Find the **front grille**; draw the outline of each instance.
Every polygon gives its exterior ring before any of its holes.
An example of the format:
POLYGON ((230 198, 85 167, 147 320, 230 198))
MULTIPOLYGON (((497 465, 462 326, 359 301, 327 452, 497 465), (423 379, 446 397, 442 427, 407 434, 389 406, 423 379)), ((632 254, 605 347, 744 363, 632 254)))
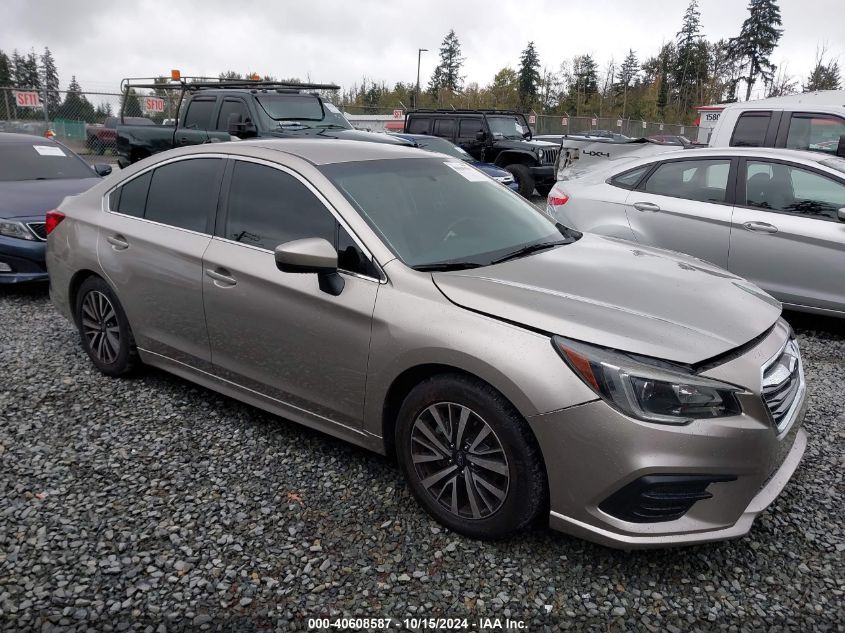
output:
POLYGON ((763 370, 762 395, 778 431, 782 430, 791 420, 802 395, 804 388, 803 372, 800 353, 797 343, 794 339, 790 339, 781 352, 763 370))
POLYGON ((560 150, 559 148, 543 148, 543 154, 542 163, 545 165, 553 165, 556 161, 558 157, 560 150))
POLYGON ((34 222, 32 223, 28 223, 27 225, 30 229, 36 236, 39 240, 46 241, 47 237, 45 222, 34 222))
POLYGON ((608 514, 625 521, 639 523, 651 523, 671 521, 681 518, 699 501, 712 498, 713 494, 706 489, 711 483, 735 481, 736 475, 691 475, 657 474, 644 476, 628 484, 607 498, 599 505, 599 509, 608 514))

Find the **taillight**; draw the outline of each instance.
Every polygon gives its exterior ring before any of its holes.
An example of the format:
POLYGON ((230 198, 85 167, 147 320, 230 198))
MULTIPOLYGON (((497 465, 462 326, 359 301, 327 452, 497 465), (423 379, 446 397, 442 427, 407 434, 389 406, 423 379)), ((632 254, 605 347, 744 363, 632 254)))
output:
POLYGON ((65 214, 57 210, 52 210, 47 212, 46 216, 45 225, 46 235, 48 235, 66 218, 65 214))
POLYGON ((565 205, 569 200, 569 196, 566 194, 561 192, 559 195, 550 194, 547 201, 548 205, 554 206, 558 206, 565 205))

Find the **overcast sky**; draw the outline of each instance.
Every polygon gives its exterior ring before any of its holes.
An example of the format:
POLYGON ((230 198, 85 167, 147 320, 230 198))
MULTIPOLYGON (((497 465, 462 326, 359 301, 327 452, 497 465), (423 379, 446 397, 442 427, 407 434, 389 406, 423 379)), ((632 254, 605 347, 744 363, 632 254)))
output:
MULTIPOLYGON (((544 66, 555 68, 575 54, 592 53, 603 68, 612 57, 620 61, 631 47, 641 60, 656 53, 661 43, 675 38, 688 0, 583 0, 576 2, 557 0, 416 0, 293 1, 247 0, 139 0, 131 1, 51 0, 3 0, 0 10, 0 49, 6 51, 51 48, 57 61, 63 89, 74 74, 86 90, 116 91, 121 77, 167 74, 176 67, 185 75, 215 75, 228 69, 339 83, 346 87, 366 76, 367 80, 415 82, 418 48, 429 48, 422 58, 421 83, 426 83, 437 61, 437 50, 449 28, 454 28, 462 45, 466 80, 487 84, 502 66, 517 67, 519 55, 529 40, 534 40, 544 66)), ((832 53, 845 62, 845 0, 780 0, 784 33, 773 59, 777 64, 787 64, 789 73, 803 79, 811 68, 817 44, 827 42, 832 53)), ((700 0, 703 31, 710 40, 736 35, 747 14, 746 0, 700 0)))

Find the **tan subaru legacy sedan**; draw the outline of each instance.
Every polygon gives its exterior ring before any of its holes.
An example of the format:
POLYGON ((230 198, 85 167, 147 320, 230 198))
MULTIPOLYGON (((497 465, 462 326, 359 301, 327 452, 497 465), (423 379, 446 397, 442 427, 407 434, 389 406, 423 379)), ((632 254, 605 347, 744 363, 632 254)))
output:
POLYGON ((799 350, 777 301, 744 280, 698 259, 568 229, 466 163, 418 149, 350 141, 260 140, 183 148, 140 161, 48 214, 48 264, 53 302, 79 329, 84 350, 103 373, 118 377, 148 363, 283 417, 396 458, 414 495, 433 517, 455 531, 478 538, 499 538, 540 519, 559 530, 616 547, 668 546, 741 536, 786 485, 807 446, 801 427, 806 388, 799 350))

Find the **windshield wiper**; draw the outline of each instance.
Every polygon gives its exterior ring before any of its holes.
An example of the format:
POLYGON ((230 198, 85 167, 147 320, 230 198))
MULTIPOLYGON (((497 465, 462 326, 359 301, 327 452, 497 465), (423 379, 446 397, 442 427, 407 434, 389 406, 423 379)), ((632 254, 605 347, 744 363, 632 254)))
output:
POLYGON ((279 128, 282 129, 289 127, 295 127, 302 128, 311 129, 311 126, 298 121, 278 121, 277 123, 279 128))
POLYGON ((545 242, 528 245, 518 249, 490 262, 491 265, 522 257, 541 250, 545 250, 557 246, 571 243, 571 241, 559 241, 545 242))
POLYGON ((444 262, 418 265, 411 267, 415 270, 425 272, 443 272, 468 269, 481 267, 483 265, 475 262, 461 261, 456 261, 452 262, 444 262))
POLYGON ((351 129, 338 124, 320 124, 322 125, 318 125, 315 127, 326 129, 351 129))

